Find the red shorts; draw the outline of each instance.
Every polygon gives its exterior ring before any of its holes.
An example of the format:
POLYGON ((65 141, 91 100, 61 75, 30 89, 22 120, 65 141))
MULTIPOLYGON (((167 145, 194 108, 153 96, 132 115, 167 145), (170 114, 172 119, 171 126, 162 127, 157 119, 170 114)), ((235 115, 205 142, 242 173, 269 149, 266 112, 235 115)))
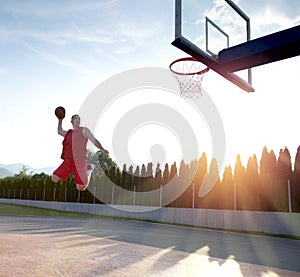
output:
POLYGON ((82 185, 87 185, 88 181, 87 172, 87 160, 75 161, 71 159, 64 159, 63 163, 52 173, 61 179, 66 180, 70 174, 73 174, 75 179, 75 184, 82 185))

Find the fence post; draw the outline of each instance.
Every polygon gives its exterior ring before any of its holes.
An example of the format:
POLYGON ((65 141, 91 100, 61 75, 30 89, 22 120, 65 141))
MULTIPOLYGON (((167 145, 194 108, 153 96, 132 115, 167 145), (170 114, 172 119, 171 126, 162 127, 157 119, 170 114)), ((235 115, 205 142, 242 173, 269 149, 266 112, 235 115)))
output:
POLYGON ((14 189, 14 198, 12 199, 16 199, 15 195, 16 189, 14 189))
POLYGON ((236 181, 234 181, 234 210, 238 209, 237 208, 237 202, 236 199, 237 201, 236 196, 236 181))
POLYGON ((10 198, 10 188, 8 191, 8 198, 10 198))
POLYGON ((44 186, 43 197, 43 201, 45 201, 46 188, 44 186))
POLYGON ((20 194, 20 198, 21 200, 22 193, 22 189, 21 187, 20 194))
POLYGON ((80 191, 78 189, 78 203, 80 203, 80 191))
POLYGON ((194 186, 194 182, 193 181, 192 188, 192 206, 193 210, 195 207, 195 195, 194 194, 195 190, 194 186))
POLYGON ((27 202, 29 198, 29 189, 27 189, 27 202))
POLYGON ((133 199, 133 206, 135 206, 136 200, 136 186, 134 185, 133 199))
POLYGON ((94 185, 94 189, 92 190, 94 190, 93 197, 93 204, 95 204, 95 199, 96 191, 96 187, 94 185))
POLYGON ((112 195, 111 204, 114 204, 114 184, 112 187, 112 195))
POLYGON ((291 196, 290 183, 290 179, 288 179, 288 185, 287 183, 288 187, 288 203, 289 213, 293 212, 292 211, 291 204, 291 196))
POLYGON ((162 207, 162 183, 160 186, 160 207, 162 207))
POLYGON ((65 193, 64 198, 65 202, 67 202, 67 186, 65 189, 65 193))
POLYGON ((53 200, 55 203, 56 193, 56 188, 54 186, 53 195, 53 200))

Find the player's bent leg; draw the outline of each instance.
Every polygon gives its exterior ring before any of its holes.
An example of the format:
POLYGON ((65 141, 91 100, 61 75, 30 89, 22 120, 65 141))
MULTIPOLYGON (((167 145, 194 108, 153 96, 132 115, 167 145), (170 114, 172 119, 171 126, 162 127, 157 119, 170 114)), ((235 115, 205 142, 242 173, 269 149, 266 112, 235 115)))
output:
POLYGON ((52 175, 51 180, 56 183, 57 182, 62 179, 65 180, 66 180, 70 173, 71 173, 70 169, 70 165, 68 160, 64 160, 60 166, 54 171, 52 175))
POLYGON ((87 161, 85 160, 83 161, 76 161, 74 165, 73 174, 74 174, 75 182, 77 190, 82 191, 86 190, 86 189, 89 184, 91 175, 94 169, 94 165, 87 165, 87 161))
POLYGON ((54 174, 53 174, 51 178, 52 181, 56 183, 57 182, 61 179, 61 178, 54 174))
POLYGON ((87 186, 88 185, 80 184, 76 184, 76 186, 77 190, 82 191, 86 190, 87 186))

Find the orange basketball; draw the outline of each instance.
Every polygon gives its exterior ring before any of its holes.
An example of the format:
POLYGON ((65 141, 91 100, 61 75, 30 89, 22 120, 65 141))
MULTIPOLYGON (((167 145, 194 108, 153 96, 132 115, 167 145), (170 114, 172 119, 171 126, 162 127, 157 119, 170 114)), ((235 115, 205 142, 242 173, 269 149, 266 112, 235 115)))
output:
POLYGON ((60 106, 55 109, 55 114, 58 119, 63 119, 65 116, 65 108, 60 106))

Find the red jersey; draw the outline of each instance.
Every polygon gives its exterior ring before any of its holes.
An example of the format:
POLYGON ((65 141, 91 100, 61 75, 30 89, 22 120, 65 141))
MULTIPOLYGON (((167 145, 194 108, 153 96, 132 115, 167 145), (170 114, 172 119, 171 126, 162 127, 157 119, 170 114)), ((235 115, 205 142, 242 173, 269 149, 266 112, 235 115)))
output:
POLYGON ((73 131, 72 129, 68 130, 66 135, 63 141, 63 149, 61 157, 63 159, 82 160, 86 160, 86 151, 87 153, 86 147, 88 139, 83 136, 83 131, 82 127, 79 128, 73 131))

